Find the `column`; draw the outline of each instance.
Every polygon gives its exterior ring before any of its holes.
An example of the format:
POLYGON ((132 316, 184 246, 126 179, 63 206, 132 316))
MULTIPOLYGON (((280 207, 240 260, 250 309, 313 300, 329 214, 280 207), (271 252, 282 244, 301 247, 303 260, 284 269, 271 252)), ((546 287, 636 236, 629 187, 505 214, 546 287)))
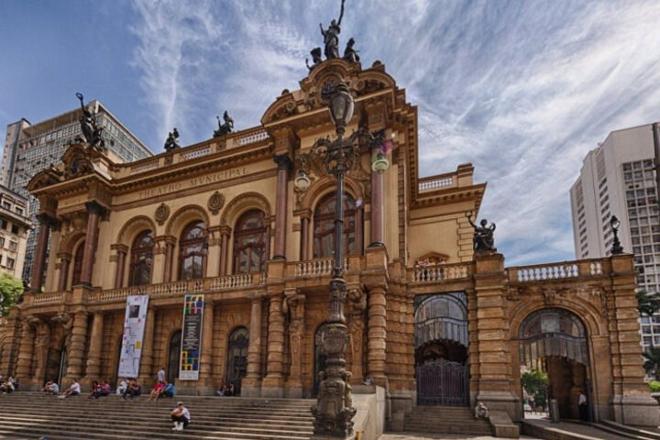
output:
POLYGON ((376 286, 369 291, 368 300, 368 342, 367 346, 368 374, 373 380, 376 385, 386 386, 385 366, 386 360, 386 290, 384 286, 376 286))
POLYGON ((300 260, 303 261, 309 260, 309 238, 310 230, 309 232, 310 224, 310 218, 309 213, 305 215, 301 216, 301 243, 300 260))
POLYGON ((26 317, 22 322, 21 334, 16 371, 16 376, 20 383, 29 383, 32 379, 31 375, 32 367, 32 360, 34 352, 34 341, 35 335, 34 326, 39 320, 33 317, 26 317))
POLYGON ((84 363, 84 357, 87 334, 87 312, 83 311, 78 311, 74 314, 71 332, 70 344, 68 348, 68 365, 65 379, 63 381, 65 387, 71 384, 74 379, 80 379, 84 363))
POLYGON ((370 227, 371 231, 370 243, 370 247, 383 246, 384 244, 384 237, 383 230, 384 220, 383 216, 384 212, 383 182, 384 178, 383 173, 372 172, 371 177, 371 223, 370 227))
POLYGON ((285 299, 290 316, 289 331, 289 349, 291 357, 291 362, 289 376, 287 380, 287 397, 292 398, 301 398, 303 394, 302 369, 303 359, 304 337, 304 332, 305 296, 294 291, 292 295, 287 295, 285 299))
POLYGON ((229 250, 228 248, 229 244, 229 240, 231 232, 231 228, 225 225, 223 225, 220 230, 221 238, 221 252, 219 273, 221 277, 228 273, 228 260, 229 250))
POLYGON ((259 396, 260 392, 261 378, 261 343, 262 297, 253 297, 251 305, 251 311, 249 335, 249 341, 247 363, 247 373, 242 383, 241 391, 241 395, 247 397, 259 396))
POLYGON ((156 311, 154 305, 149 305, 145 325, 145 329, 141 357, 141 361, 139 373, 139 380, 143 386, 147 386, 153 382, 152 378, 154 371, 153 353, 154 345, 154 333, 156 317, 156 311))
POLYGON ((18 352, 15 345, 19 338, 18 334, 21 329, 17 329, 17 316, 18 309, 13 309, 10 313, 6 320, 4 333, 5 339, 0 343, 0 347, 3 352, 3 356, 0 357, 0 373, 5 377, 10 375, 14 375, 15 359, 13 359, 13 354, 18 352))
POLYGON ((163 272, 163 282, 167 283, 168 282, 172 281, 173 260, 174 256, 174 252, 176 241, 175 237, 166 237, 165 248, 165 258, 163 272))
POLYGON ((95 202, 88 202, 86 205, 88 215, 87 220, 87 225, 80 282, 85 285, 90 286, 92 281, 93 270, 96 250, 98 241, 99 222, 102 211, 102 207, 95 202))
MULTIPOLYGON (((216 385, 213 380, 212 375, 213 334, 214 312, 214 302, 207 302, 204 307, 203 316, 202 340, 200 364, 200 374, 201 386, 205 388, 213 394, 216 385)), ((252 338, 250 335, 250 342, 252 338)))
POLYGON ((114 284, 114 288, 119 288, 123 287, 125 275, 126 258, 128 251, 128 246, 121 244, 115 244, 110 247, 116 252, 116 266, 114 284))
POLYGON ((98 312, 93 314, 93 320, 90 338, 90 344, 87 357, 84 382, 87 386, 94 380, 99 380, 101 371, 101 352, 103 345, 103 330, 104 316, 102 312, 98 312))
POLYGON ((35 364, 34 371, 34 375, 35 385, 42 385, 46 375, 48 352, 50 341, 50 327, 48 323, 41 321, 38 325, 36 331, 34 360, 35 364))
POLYGON ((31 291, 36 292, 41 292, 42 286, 43 274, 46 268, 45 263, 47 254, 50 231, 52 220, 46 213, 41 213, 37 215, 39 226, 36 246, 31 271, 31 291))
POLYGON ((267 373, 262 385, 262 397, 283 397, 283 362, 284 340, 284 317, 282 311, 282 305, 283 295, 279 294, 269 299, 268 339, 267 356, 267 373))
POLYGON ((287 154, 274 156, 274 159, 278 166, 276 194, 275 233, 274 259, 286 259, 286 242, 287 214, 288 176, 291 165, 291 161, 287 154))
POLYGON ((220 231, 222 227, 218 226, 208 227, 208 242, 207 265, 206 277, 215 277, 219 276, 221 253, 222 255, 222 241, 220 231))
POLYGON ((60 261, 60 267, 59 271, 58 284, 57 288, 59 292, 63 292, 67 290, 68 275, 69 271, 70 263, 72 256, 70 253, 63 252, 58 254, 60 261))

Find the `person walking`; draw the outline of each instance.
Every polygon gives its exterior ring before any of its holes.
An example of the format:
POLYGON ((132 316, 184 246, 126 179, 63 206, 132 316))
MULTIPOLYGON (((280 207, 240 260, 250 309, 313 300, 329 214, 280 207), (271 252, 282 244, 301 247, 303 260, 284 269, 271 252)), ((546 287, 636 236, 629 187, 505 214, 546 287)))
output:
POLYGON ((581 390, 580 389, 578 396, 578 404, 579 414, 580 420, 584 422, 588 421, 588 403, 587 398, 583 391, 581 390))

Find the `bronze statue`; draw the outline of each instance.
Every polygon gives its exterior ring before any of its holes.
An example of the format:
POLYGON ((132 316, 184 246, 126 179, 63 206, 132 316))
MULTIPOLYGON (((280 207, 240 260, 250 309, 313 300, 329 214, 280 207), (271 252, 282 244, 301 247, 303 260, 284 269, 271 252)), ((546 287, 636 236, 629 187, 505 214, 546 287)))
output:
POLYGON ((178 142, 179 134, 177 128, 173 128, 173 131, 168 133, 168 136, 165 142, 164 147, 165 151, 169 152, 177 148, 181 148, 178 142))
POLYGON ((223 119, 224 123, 220 123, 220 117, 216 116, 218 123, 218 130, 214 130, 214 137, 222 136, 232 132, 234 127, 234 122, 226 110, 225 110, 223 114, 223 119))
POLYGON ((343 17, 345 0, 342 0, 339 18, 337 20, 333 19, 330 24, 327 30, 324 30, 321 22, 320 27, 324 39, 325 48, 324 53, 327 59, 339 58, 339 50, 338 52, 339 41, 338 37, 340 33, 340 29, 341 21, 343 17))
POLYGON ((474 224, 471 219, 471 214, 467 214, 468 223, 474 228, 474 251, 478 253, 485 252, 496 252, 497 250, 494 245, 494 232, 496 228, 495 223, 491 223, 489 227, 487 219, 482 219, 479 226, 474 224))
POLYGON ((307 58, 306 59, 306 65, 309 71, 310 71, 322 62, 321 49, 320 47, 315 47, 317 48, 312 49, 310 53, 312 57, 313 64, 310 67, 310 65, 307 58))
POLYGON ((77 92, 76 95, 80 102, 82 113, 80 120, 81 131, 82 135, 82 141, 85 142, 93 148, 96 148, 101 150, 105 149, 105 143, 102 136, 103 127, 99 127, 97 123, 96 116, 84 104, 84 98, 82 93, 77 92))
POLYGON ((355 42, 354 38, 350 38, 347 43, 344 53, 343 59, 349 62, 354 63, 359 63, 360 61, 359 54, 358 56, 358 51, 354 49, 354 46, 355 42))

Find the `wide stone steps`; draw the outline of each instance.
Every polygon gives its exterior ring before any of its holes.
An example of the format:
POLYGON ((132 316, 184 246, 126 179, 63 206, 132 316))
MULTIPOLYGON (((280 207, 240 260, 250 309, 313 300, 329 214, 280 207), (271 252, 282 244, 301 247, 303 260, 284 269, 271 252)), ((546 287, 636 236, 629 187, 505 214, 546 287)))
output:
POLYGON ((412 432, 426 432, 473 435, 490 435, 492 432, 490 425, 486 420, 475 419, 472 412, 469 408, 465 407, 425 406, 423 407, 419 406, 414 408, 412 412, 405 417, 404 424, 405 431, 412 432))
POLYGON ((60 439, 65 440, 84 439, 97 440, 197 438, 216 440, 308 440, 313 432, 313 418, 310 411, 313 401, 301 399, 249 399, 235 398, 181 397, 191 412, 192 422, 185 431, 173 434, 169 414, 178 399, 164 399, 149 402, 145 396, 131 400, 124 400, 116 396, 110 396, 96 400, 89 400, 84 396, 61 399, 36 393, 18 393, 0 396, 0 438, 15 439, 35 439, 43 435, 53 440, 60 439))

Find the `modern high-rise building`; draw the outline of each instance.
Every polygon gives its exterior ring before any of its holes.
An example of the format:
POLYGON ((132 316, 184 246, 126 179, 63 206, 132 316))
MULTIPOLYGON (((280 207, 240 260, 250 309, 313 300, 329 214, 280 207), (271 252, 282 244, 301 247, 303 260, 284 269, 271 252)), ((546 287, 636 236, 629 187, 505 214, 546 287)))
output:
MULTIPOLYGON (((613 239, 610 217, 615 214, 620 222, 619 237, 625 251, 634 253, 634 258, 638 287, 649 292, 660 292, 660 225, 655 173, 653 124, 612 131, 598 147, 588 153, 584 160, 580 175, 570 191, 576 257, 580 259, 604 257, 610 255, 613 239)), ((643 346, 660 346, 660 316, 642 317, 643 346)))
POLYGON ((20 279, 22 275, 27 241, 32 225, 27 215, 28 210, 27 199, 15 193, 0 185, 0 273, 5 273, 20 279))
MULTIPOLYGON (((33 124, 24 118, 7 126, 7 132, 0 169, 0 178, 3 185, 29 200, 29 209, 28 216, 32 218, 32 222, 36 224, 35 214, 39 208, 39 202, 28 193, 25 187, 34 175, 50 166, 61 162, 61 158, 66 149, 80 133, 81 108, 76 108, 61 115, 33 124)), ((152 156, 152 152, 99 101, 93 100, 87 106, 89 110, 97 115, 97 123, 102 127, 106 147, 117 162, 129 162, 152 156)), ((36 230, 28 239, 23 275, 23 279, 30 280, 31 261, 37 237, 36 230)))

